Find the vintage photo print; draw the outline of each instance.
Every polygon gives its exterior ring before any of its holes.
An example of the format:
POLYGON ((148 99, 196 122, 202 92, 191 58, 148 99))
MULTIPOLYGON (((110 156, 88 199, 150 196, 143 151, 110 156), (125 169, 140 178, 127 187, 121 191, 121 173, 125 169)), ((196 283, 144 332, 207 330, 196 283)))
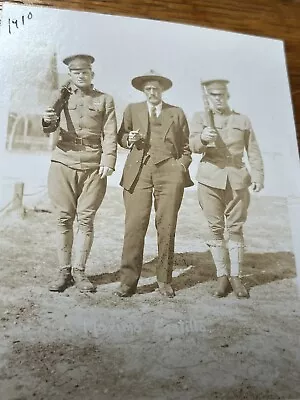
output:
POLYGON ((3 400, 43 398, 78 399, 295 399, 300 397, 298 374, 300 368, 298 286, 300 252, 298 242, 300 179, 296 136, 283 41, 167 22, 33 6, 23 6, 4 2, 1 29, 1 55, 0 228, 1 396, 3 400))

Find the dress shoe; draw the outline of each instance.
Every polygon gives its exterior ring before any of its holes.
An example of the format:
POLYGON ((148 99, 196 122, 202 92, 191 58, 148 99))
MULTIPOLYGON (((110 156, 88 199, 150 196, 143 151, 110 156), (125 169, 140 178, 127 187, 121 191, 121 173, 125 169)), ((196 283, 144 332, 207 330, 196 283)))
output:
POLYGON ((217 287, 214 293, 214 296, 217 297, 223 297, 227 295, 228 293, 229 288, 230 284, 227 276, 225 274, 224 276, 218 277, 217 280, 217 287))
POLYGON ((160 294, 167 297, 172 298, 175 296, 175 293, 171 285, 171 284, 159 282, 157 282, 158 284, 158 290, 160 294))
POLYGON ((233 290, 235 294, 238 298, 249 298, 249 294, 247 290, 243 284, 238 276, 232 276, 230 280, 231 285, 233 290))
POLYGON ((119 297, 130 297, 134 294, 136 290, 133 288, 123 283, 119 285, 119 288, 113 293, 119 297))
POLYGON ((53 281, 49 286, 49 291, 61 292, 63 291, 69 286, 73 284, 73 281, 71 273, 71 267, 66 267, 68 268, 63 268, 59 270, 58 269, 57 275, 53 281))
POLYGON ((78 289, 82 292, 94 292, 96 289, 86 276, 84 270, 74 269, 73 269, 72 273, 75 284, 78 289))

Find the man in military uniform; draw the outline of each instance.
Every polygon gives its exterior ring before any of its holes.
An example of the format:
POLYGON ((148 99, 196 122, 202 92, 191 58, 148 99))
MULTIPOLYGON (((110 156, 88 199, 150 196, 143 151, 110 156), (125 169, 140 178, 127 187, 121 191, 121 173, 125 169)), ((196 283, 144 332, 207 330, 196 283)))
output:
POLYGON ((174 253, 174 243, 177 218, 183 195, 184 187, 193 185, 188 172, 188 168, 191 161, 191 152, 189 148, 189 130, 185 115, 181 108, 162 102, 162 93, 173 85, 171 81, 152 70, 148 73, 134 78, 132 84, 134 88, 145 93, 146 101, 139 103, 129 104, 124 113, 122 124, 118 133, 118 142, 121 146, 130 150, 124 168, 121 185, 124 189, 124 201, 126 212, 124 241, 121 268, 121 284, 116 294, 121 297, 129 296, 135 293, 143 262, 144 242, 152 206, 152 198, 154 197, 155 218, 158 240, 157 280, 159 292, 164 296, 173 297, 174 291, 171 285, 174 253))
POLYGON ((194 115, 191 128, 190 147, 193 152, 203 154, 197 174, 199 203, 208 221, 212 239, 208 243, 216 268, 218 285, 214 296, 221 297, 227 295, 230 284, 238 298, 250 296, 240 279, 241 269, 244 252, 243 226, 246 221, 250 197, 249 190, 249 185, 254 192, 258 192, 263 188, 264 180, 263 162, 257 141, 248 117, 231 110, 228 104, 229 95, 227 86, 229 82, 225 80, 212 80, 203 82, 213 112, 214 126, 210 126, 209 118, 206 113, 199 112, 194 115), (243 161, 244 149, 247 153, 251 169, 249 173, 243 161), (224 235, 225 222, 229 238, 227 251, 224 235), (230 269, 227 264, 229 251, 230 269), (228 278, 230 274, 230 282, 228 278))
POLYGON ((45 134, 54 134, 58 132, 59 138, 52 154, 48 178, 48 193, 53 204, 57 219, 57 235, 58 275, 48 289, 52 291, 63 291, 73 280, 80 291, 93 291, 94 287, 85 274, 85 266, 92 246, 94 234, 94 221, 95 215, 105 195, 107 183, 107 176, 112 174, 116 162, 117 130, 114 102, 111 96, 95 89, 92 84, 94 73, 92 69, 93 57, 89 55, 74 55, 62 60, 69 68, 69 82, 64 90, 64 97, 62 101, 62 92, 54 95, 53 106, 47 109, 43 116, 42 124, 45 134), (76 215, 78 225, 78 229, 74 246, 74 258, 71 272, 71 256, 73 244, 73 223, 76 215), (61 104, 60 110, 57 104, 61 104))

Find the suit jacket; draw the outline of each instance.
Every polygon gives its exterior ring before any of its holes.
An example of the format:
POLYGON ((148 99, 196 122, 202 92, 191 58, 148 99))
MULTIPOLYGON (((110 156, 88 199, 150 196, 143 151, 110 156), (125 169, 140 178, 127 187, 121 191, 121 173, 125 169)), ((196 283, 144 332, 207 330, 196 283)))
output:
POLYGON ((192 151, 196 153, 202 153, 203 156, 200 162, 197 174, 197 181, 211 187, 222 189, 226 188, 227 178, 235 191, 249 186, 251 182, 264 183, 264 168, 260 150, 253 130, 249 118, 244 115, 232 111, 226 116, 215 114, 215 126, 218 132, 215 148, 206 146, 201 140, 200 136, 203 130, 208 125, 204 112, 199 112, 194 115, 191 124, 190 146, 192 151), (246 167, 243 161, 244 151, 246 151, 250 166, 250 172, 246 167))
MULTIPOLYGON (((125 190, 131 191, 133 187, 143 163, 144 156, 146 155, 146 144, 149 126, 149 116, 147 102, 129 104, 124 112, 122 123, 118 133, 118 142, 122 147, 130 149, 124 168, 120 184, 125 190), (128 146, 128 135, 131 130, 138 130, 142 138, 132 146, 128 146)), ((192 160, 191 153, 189 146, 189 130, 187 121, 183 109, 163 102, 161 114, 162 120, 162 128, 164 132, 164 142, 173 157, 183 164, 186 170, 184 185, 186 187, 195 185, 189 175, 188 168, 192 160)))
MULTIPOLYGON (((86 94, 82 96, 78 89, 71 83, 72 91, 64 108, 62 111, 56 124, 46 124, 42 122, 44 132, 49 134, 59 129, 60 133, 60 137, 52 154, 52 160, 60 162, 73 168, 84 169, 97 167, 101 165, 113 168, 115 167, 117 152, 117 125, 115 111, 114 101, 111 96, 92 87, 86 94), (75 139, 76 137, 94 140, 95 146, 76 146, 70 139, 75 139)), ((53 95, 52 103, 53 105, 61 93, 58 92, 53 95)))

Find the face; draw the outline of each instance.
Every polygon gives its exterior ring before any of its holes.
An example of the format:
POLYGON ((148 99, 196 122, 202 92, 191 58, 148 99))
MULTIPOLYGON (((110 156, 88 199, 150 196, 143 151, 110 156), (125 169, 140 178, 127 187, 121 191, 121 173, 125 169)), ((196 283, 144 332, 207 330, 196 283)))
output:
POLYGON ((81 89, 84 89, 90 87, 93 79, 94 75, 93 71, 91 69, 87 68, 88 69, 73 70, 69 71, 69 75, 71 80, 74 85, 81 89))
POLYGON ((208 96, 211 103, 214 109, 218 111, 222 111, 226 109, 228 106, 229 93, 225 90, 214 90, 210 92, 209 92, 208 96))
POLYGON ((145 93, 147 100, 150 104, 156 105, 160 103, 162 100, 162 96, 163 88, 159 82, 157 81, 148 81, 150 82, 146 82, 144 86, 143 91, 145 93))

